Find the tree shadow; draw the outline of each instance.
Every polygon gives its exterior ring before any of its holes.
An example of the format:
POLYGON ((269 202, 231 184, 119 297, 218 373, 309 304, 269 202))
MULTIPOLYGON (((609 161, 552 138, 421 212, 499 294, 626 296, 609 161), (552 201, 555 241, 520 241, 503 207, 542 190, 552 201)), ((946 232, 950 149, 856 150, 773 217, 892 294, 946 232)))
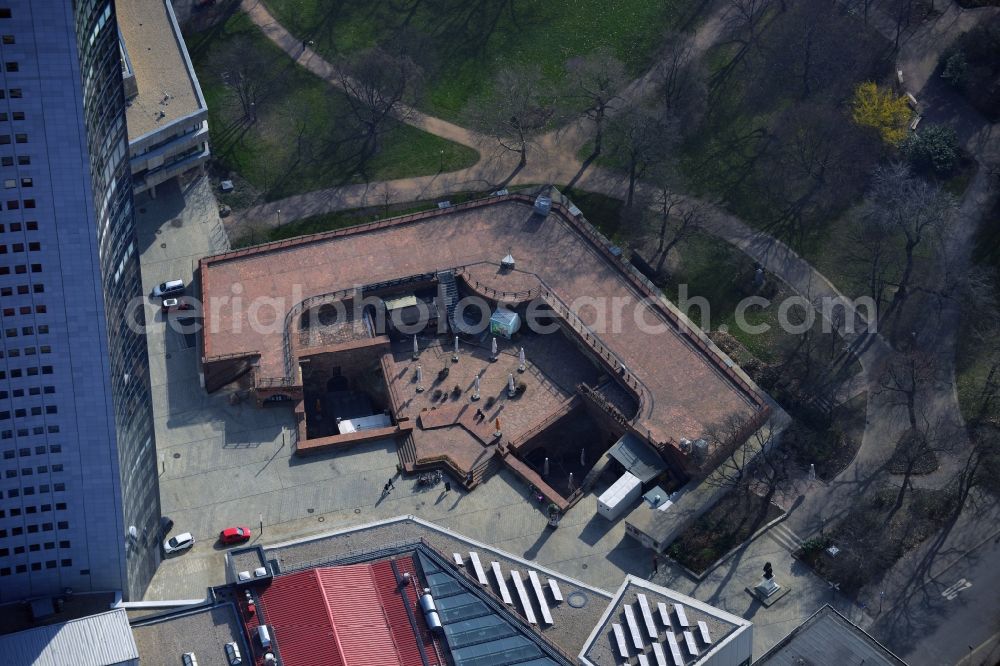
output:
POLYGON ((554 532, 553 529, 546 527, 538 536, 535 541, 524 553, 524 558, 531 560, 535 560, 540 550, 551 537, 554 532))
POLYGON ((599 156, 599 152, 592 152, 583 162, 580 168, 567 185, 568 188, 573 188, 590 166, 599 156))

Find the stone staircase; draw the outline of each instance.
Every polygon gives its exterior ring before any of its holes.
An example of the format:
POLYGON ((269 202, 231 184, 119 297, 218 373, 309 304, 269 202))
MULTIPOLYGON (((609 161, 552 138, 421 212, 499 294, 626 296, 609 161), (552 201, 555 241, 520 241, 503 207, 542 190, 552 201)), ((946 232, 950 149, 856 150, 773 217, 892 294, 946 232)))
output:
POLYGON ((413 472, 415 468, 416 458, 416 451, 412 433, 408 433, 397 443, 397 452, 402 469, 406 472, 413 472))
POLYGON ((484 482, 501 468, 501 458, 497 455, 491 455, 489 459, 472 470, 472 483, 467 486, 473 488, 484 482))
POLYGON ((456 307, 459 297, 455 276, 452 270, 437 272, 439 295, 442 301, 445 305, 448 323, 454 333, 458 334, 471 335, 475 333, 465 322, 456 317, 456 307))

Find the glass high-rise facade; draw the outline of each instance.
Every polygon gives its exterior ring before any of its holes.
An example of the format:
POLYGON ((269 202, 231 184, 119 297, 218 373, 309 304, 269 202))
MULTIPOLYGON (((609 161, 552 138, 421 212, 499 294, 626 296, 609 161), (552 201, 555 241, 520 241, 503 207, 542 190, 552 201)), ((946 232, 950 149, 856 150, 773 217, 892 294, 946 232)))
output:
POLYGON ((5 187, 0 195, 0 515, 0 602, 72 589, 77 591, 122 590, 128 598, 140 598, 159 561, 158 526, 160 513, 146 342, 131 320, 142 324, 142 293, 134 219, 118 35, 113 0, 0 0, 0 176, 5 187))

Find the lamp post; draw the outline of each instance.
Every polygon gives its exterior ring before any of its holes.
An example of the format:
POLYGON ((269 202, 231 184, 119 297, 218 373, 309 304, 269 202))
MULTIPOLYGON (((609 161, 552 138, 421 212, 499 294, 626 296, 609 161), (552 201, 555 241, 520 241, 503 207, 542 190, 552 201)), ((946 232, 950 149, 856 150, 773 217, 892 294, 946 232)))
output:
POLYGON ((261 512, 259 515, 259 535, 262 536, 263 534, 263 515, 261 512))
POLYGON ((277 210, 277 225, 279 229, 280 229, 282 225, 281 218, 281 211, 279 207, 277 210))
POLYGON ((444 151, 442 148, 439 152, 439 173, 443 171, 443 167, 444 151))

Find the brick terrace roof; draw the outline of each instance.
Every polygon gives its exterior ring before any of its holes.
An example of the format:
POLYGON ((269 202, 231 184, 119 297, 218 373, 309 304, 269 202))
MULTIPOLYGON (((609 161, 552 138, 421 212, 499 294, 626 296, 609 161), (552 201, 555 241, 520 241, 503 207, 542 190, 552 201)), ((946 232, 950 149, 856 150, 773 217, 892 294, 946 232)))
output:
MULTIPOLYGON (((659 334, 637 324, 632 307, 643 299, 642 287, 620 261, 615 261, 583 225, 558 205, 545 220, 532 215, 532 208, 515 196, 482 201, 386 222, 274 243, 201 259, 201 281, 206 313, 218 312, 217 323, 207 322, 203 349, 206 359, 260 353, 259 377, 285 377, 282 323, 286 312, 303 299, 363 285, 484 262, 497 263, 510 250, 517 261, 518 288, 522 288, 526 271, 567 304, 581 297, 604 300, 610 314, 615 299, 628 298, 618 329, 598 333, 602 341, 646 388, 647 397, 637 426, 649 430, 657 442, 700 437, 708 426, 732 414, 751 415, 763 400, 749 388, 739 386, 717 356, 695 345, 692 332, 679 332, 677 323, 659 307, 646 302, 639 306, 646 324, 666 324, 659 334), (284 299, 280 308, 259 308, 259 320, 271 330, 255 330, 249 324, 248 307, 255 296, 284 299), (221 299, 232 296, 231 285, 242 285, 240 311, 221 299)), ((592 308, 585 307, 577 314, 592 328, 596 322, 592 308)), ((495 280, 490 287, 502 289, 495 280)))
MULTIPOLYGON (((433 645, 422 637, 418 639, 410 624, 405 605, 414 606, 416 597, 410 585, 405 591, 409 598, 404 599, 396 583, 396 578, 390 561, 311 569, 277 577, 259 596, 268 624, 272 626, 283 664, 294 666, 422 666, 418 640, 430 656, 435 654, 433 645)), ((394 560, 401 571, 416 575, 411 557, 404 557, 394 560)), ((423 618, 418 609, 414 616, 422 630, 423 618)))

